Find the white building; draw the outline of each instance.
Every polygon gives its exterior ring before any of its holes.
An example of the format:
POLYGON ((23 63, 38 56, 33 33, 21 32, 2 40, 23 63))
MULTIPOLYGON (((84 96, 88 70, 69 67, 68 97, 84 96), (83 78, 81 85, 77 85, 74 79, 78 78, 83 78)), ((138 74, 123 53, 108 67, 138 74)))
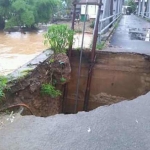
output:
MULTIPOLYGON (((89 19, 95 19, 97 14, 98 8, 98 6, 96 5, 88 5, 87 14, 89 19)), ((85 13, 86 5, 81 5, 81 15, 85 15, 85 13)))
MULTIPOLYGON (((98 7, 97 5, 88 5, 87 13, 88 17, 88 19, 95 19, 97 15, 98 7)), ((81 16, 84 15, 85 15, 85 13, 86 5, 81 5, 81 16)), ((103 12, 105 6, 106 8, 105 4, 105 1, 107 0, 102 0, 103 6, 102 4, 101 11, 101 15, 103 12)), ((114 13, 113 11, 114 15, 116 11, 116 0, 113 0, 114 6, 113 4, 114 7, 113 9, 114 13)), ((90 0, 88 1, 96 2, 97 4, 98 0, 90 0)), ((79 1, 86 2, 86 0, 85 0, 81 0, 79 1)), ((108 13, 110 13, 109 10, 108 13)))

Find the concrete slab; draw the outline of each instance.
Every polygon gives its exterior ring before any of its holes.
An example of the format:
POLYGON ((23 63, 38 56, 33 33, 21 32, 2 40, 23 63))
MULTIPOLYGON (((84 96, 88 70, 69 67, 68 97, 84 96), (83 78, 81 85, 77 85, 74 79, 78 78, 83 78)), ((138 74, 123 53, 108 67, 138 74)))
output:
POLYGON ((76 115, 58 115, 50 117, 44 118, 37 117, 33 116, 27 116, 23 117, 10 125, 0 130, 0 150, 146 150, 150 149, 150 114, 149 116, 150 108, 150 93, 147 94, 136 99, 132 101, 126 101, 116 104, 109 106, 101 107, 97 109, 87 113, 85 112, 81 112, 76 115))
POLYGON ((131 29, 139 29, 137 30, 147 29, 148 32, 150 27, 150 23, 144 20, 143 19, 133 15, 124 15, 121 20, 118 27, 112 36, 110 43, 111 46, 114 47, 121 48, 123 53, 125 51, 138 53, 145 54, 149 54, 150 52, 150 41, 148 41, 147 42, 146 37, 147 33, 145 36, 145 41, 139 40, 136 39, 131 37, 130 30, 131 29))

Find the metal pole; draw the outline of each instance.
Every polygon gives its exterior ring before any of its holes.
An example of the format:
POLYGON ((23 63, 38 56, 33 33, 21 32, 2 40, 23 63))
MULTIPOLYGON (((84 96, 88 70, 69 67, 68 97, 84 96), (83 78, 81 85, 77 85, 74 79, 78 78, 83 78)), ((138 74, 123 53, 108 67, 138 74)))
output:
POLYGON ((122 0, 120 4, 120 13, 122 13, 122 12, 123 0, 122 0))
MULTIPOLYGON (((104 5, 103 13, 101 19, 105 18, 107 7, 107 0, 105 0, 104 5)), ((99 25, 98 29, 99 27, 99 31, 97 32, 100 32, 103 28, 104 25, 105 27, 105 20, 104 22, 100 22, 99 25)), ((98 42, 100 45, 101 41, 101 35, 99 33, 98 38, 98 42)), ((100 19, 99 18, 99 20, 100 20, 100 19)))
POLYGON ((78 104, 78 97, 79 93, 80 81, 81 71, 82 59, 83 49, 84 39, 84 35, 85 29, 86 19, 88 8, 88 0, 86 0, 86 4, 85 13, 84 23, 82 33, 82 41, 81 45, 80 58, 78 72, 77 86, 76 93, 75 105, 74 112, 75 114, 77 112, 78 104))
MULTIPOLYGON (((115 13, 118 14, 118 1, 120 0, 116 0, 116 8, 115 13)), ((116 17, 117 19, 117 16, 116 17)))
MULTIPOLYGON (((68 90, 68 85, 67 82, 64 86, 63 98, 62 105, 62 112, 64 112, 65 108, 65 103, 67 98, 68 90)), ((75 25, 74 21, 75 23, 76 11, 76 0, 74 0, 73 4, 74 8, 73 11, 72 22, 71 29, 74 30, 74 23, 75 25)), ((73 44, 69 45, 69 50, 68 54, 69 60, 71 59, 72 45, 73 44)))
POLYGON ((150 0, 147 1, 147 7, 148 5, 147 9, 148 7, 147 11, 148 15, 147 15, 150 19, 150 0))
MULTIPOLYGON (((107 12, 107 1, 109 0, 105 0, 103 12, 102 17, 102 19, 108 16, 105 15, 107 15, 106 10, 107 12)), ((101 22, 101 28, 102 30, 103 26, 105 26, 105 20, 102 24, 101 22)))
MULTIPOLYGON (((114 15, 113 14, 113 8, 114 0, 111 0, 110 5, 110 16, 114 15)), ((113 18, 110 18, 110 22, 114 21, 113 20, 113 18)), ((112 27, 112 25, 109 26, 112 27)))
POLYGON ((140 16, 141 12, 141 0, 139 0, 138 7, 138 16, 140 16))
POLYGON ((142 17, 144 17, 145 11, 145 0, 142 0, 142 17))
POLYGON ((88 74, 87 84, 85 94, 84 103, 83 110, 86 111, 88 110, 88 106, 90 93, 91 85, 93 70, 94 65, 96 57, 95 55, 96 51, 96 47, 98 34, 98 28, 100 15, 101 9, 101 0, 100 1, 100 2, 97 15, 95 28, 94 29, 94 35, 92 48, 90 64, 88 74))
POLYGON ((120 13, 120 5, 121 1, 119 0, 118 3, 118 13, 120 13))

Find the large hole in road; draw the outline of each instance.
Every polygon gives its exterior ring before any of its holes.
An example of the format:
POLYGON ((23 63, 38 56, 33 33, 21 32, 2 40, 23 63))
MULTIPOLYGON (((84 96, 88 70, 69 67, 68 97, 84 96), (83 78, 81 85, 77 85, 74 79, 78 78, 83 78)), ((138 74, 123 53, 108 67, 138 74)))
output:
MULTIPOLYGON (((88 111, 104 105, 109 105, 125 100, 131 100, 150 91, 150 56, 138 54, 130 53, 121 53, 105 52, 101 51, 97 53, 96 58, 96 62, 93 71, 92 81, 88 111)), ((72 53, 71 64, 72 70, 71 79, 68 85, 68 95, 66 100, 64 103, 64 113, 73 113, 75 104, 76 87, 77 81, 77 74, 79 58, 79 53, 75 51, 72 53)), ((78 112, 83 110, 85 90, 86 88, 88 70, 90 57, 90 52, 84 52, 83 57, 81 71, 80 85, 78 99, 78 112)))
MULTIPOLYGON (((99 51, 96 55, 96 61, 93 70, 92 81, 89 101, 88 110, 89 111, 101 106, 114 104, 126 100, 131 100, 150 91, 150 56, 146 55, 131 53, 120 53, 99 51)), ((69 114, 74 112, 75 107, 76 95, 78 72, 79 61, 80 51, 72 51, 71 64, 71 76, 70 80, 67 85, 67 97, 63 100, 63 93, 65 85, 59 85, 58 87, 62 92, 62 96, 58 99, 53 99, 49 97, 44 97, 40 95, 40 83, 48 82, 49 78, 48 69, 50 73, 49 65, 46 60, 42 63, 26 78, 22 80, 15 83, 12 87, 11 92, 15 94, 6 94, 6 104, 26 104, 26 106, 18 105, 15 107, 21 106, 25 108, 23 114, 24 115, 31 115, 31 112, 28 110, 31 110, 33 115, 40 116, 44 117, 61 113, 69 114)), ((79 90, 77 111, 83 111, 85 91, 87 83, 88 72, 90 56, 90 51, 84 51, 82 61, 80 81, 79 90)))

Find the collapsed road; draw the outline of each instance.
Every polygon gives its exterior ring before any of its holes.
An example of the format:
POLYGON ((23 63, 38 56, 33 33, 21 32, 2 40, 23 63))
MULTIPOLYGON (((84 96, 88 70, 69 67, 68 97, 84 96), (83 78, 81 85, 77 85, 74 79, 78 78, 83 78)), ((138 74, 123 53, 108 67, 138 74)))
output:
POLYGON ((139 97, 132 101, 126 101, 111 105, 112 106, 104 106, 96 109, 90 112, 81 112, 75 115, 64 115, 62 114, 44 118, 32 116, 28 116, 22 117, 16 121, 0 130, 0 150, 87 150, 85 149, 92 150, 148 150, 150 147, 150 114, 149 116, 150 108, 150 93, 139 97))

